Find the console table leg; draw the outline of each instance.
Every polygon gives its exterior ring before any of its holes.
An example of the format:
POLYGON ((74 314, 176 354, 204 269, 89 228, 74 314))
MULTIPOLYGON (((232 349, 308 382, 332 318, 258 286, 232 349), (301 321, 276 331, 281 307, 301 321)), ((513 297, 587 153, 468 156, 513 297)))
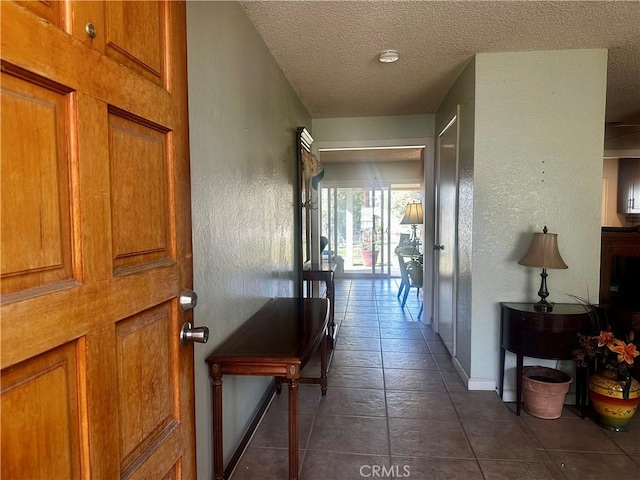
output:
POLYGON ((522 384, 523 362, 523 355, 517 355, 516 382, 517 387, 516 400, 517 404, 516 405, 516 413, 519 417, 521 411, 522 389, 522 384))
POLYGON ((222 380, 221 375, 217 375, 212 378, 212 397, 213 409, 212 413, 213 433, 213 463, 214 471, 213 480, 224 480, 223 448, 222 415, 222 380))
POLYGON ((581 418, 585 419, 587 405, 588 393, 587 383, 588 377, 588 371, 587 367, 576 367, 576 392, 577 406, 580 407, 581 418))
POLYGON ((334 345, 335 329, 335 307, 334 303, 335 297, 335 282, 333 279, 327 283, 327 297, 330 303, 329 305, 330 325, 329 329, 330 339, 329 348, 333 349, 334 345))
POLYGON ((504 347, 501 346, 500 367, 500 379, 499 390, 500 398, 503 399, 504 385, 504 376, 505 360, 505 356, 506 352, 504 348, 504 347))
POLYGON ((329 342, 331 338, 328 333, 324 338, 321 343, 320 351, 321 355, 321 376, 320 380, 321 390, 321 395, 325 397, 327 390, 327 351, 329 342))
POLYGON ((298 480, 298 394, 299 380, 294 378, 290 380, 289 391, 289 417, 288 421, 289 427, 289 480, 298 480))

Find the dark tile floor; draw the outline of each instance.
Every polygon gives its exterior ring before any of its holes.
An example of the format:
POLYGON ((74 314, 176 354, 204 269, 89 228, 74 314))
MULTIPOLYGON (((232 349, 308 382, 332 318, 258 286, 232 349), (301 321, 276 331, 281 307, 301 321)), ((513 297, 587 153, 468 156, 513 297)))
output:
MULTIPOLYGON (((504 404, 495 392, 467 391, 454 369, 450 357, 436 333, 417 317, 421 300, 412 292, 403 311, 397 298, 397 280, 341 280, 337 282, 336 321, 340 326, 330 369, 328 394, 322 399, 318 385, 301 385, 299 421, 301 480, 354 480, 366 478, 406 478, 418 480, 469 479, 514 480, 521 479, 640 480, 640 415, 636 415, 628 431, 621 433, 608 432, 589 419, 581 419, 573 407, 565 407, 561 419, 541 420, 523 412, 521 417, 515 416, 514 404, 504 404)), ((287 394, 283 387, 283 394, 275 397, 233 475, 232 480, 257 480, 284 479, 288 477, 287 442, 287 394)), ((305 368, 312 375, 320 369, 315 359, 305 368)))

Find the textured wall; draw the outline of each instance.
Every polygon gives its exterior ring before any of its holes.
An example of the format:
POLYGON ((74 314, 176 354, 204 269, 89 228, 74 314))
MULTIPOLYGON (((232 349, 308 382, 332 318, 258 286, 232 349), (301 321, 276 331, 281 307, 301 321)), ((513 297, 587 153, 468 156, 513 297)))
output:
MULTIPOLYGON (((300 125, 310 126, 311 119, 253 28, 241 7, 234 2, 189 2, 187 6, 192 196, 193 208, 194 282, 200 301, 195 313, 195 324, 209 326, 211 333, 209 343, 195 347, 197 456, 198 478, 211 478, 211 401, 210 384, 204 360, 210 351, 236 329, 271 297, 293 295, 294 199, 295 128, 300 125)), ((268 379, 229 376, 224 379, 224 428, 225 460, 236 445, 268 384, 268 379)))
POLYGON ((315 142, 324 143, 334 143, 342 141, 375 141, 388 139, 424 138, 433 136, 434 124, 434 115, 406 115, 404 116, 370 117, 326 118, 313 118, 313 134, 315 142))
MULTIPOLYGON (((539 269, 517 265, 527 249, 532 235, 547 225, 550 231, 558 234, 559 251, 570 268, 566 270, 549 270, 548 286, 552 302, 566 302, 572 300, 566 295, 575 294, 598 301, 602 166, 607 51, 603 50, 561 51, 478 54, 476 58, 476 91, 474 180, 472 345, 471 376, 478 379, 493 379, 498 377, 500 301, 538 301, 539 269)), ((514 363, 510 356, 509 368, 514 363)))

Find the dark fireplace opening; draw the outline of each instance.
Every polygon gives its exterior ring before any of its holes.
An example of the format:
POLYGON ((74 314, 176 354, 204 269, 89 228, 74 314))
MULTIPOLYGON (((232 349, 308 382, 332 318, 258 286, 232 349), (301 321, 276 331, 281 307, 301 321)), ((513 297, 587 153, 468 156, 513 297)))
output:
POLYGON ((640 257, 622 256, 613 256, 611 268, 610 297, 610 302, 625 308, 636 310, 640 310, 640 257))

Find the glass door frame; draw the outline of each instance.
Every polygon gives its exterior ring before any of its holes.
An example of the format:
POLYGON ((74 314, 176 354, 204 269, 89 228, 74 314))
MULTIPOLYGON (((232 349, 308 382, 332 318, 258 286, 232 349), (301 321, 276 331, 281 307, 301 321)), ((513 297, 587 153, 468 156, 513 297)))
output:
MULTIPOLYGON (((338 250, 343 239, 347 244, 347 249, 345 261, 345 276, 352 277, 381 277, 388 278, 391 273, 390 225, 390 186, 381 185, 364 185, 355 182, 343 183, 333 183, 326 185, 322 182, 319 190, 320 226, 321 233, 329 238, 329 261, 332 255, 340 254, 338 250), (345 206, 345 239, 339 238, 338 216, 338 198, 339 190, 358 190, 368 197, 367 205, 361 208, 370 208, 371 216, 367 223, 375 234, 371 239, 374 247, 380 246, 379 256, 368 271, 363 268, 354 269, 359 266, 353 259, 354 250, 357 244, 354 240, 356 231, 354 221, 353 194, 347 202, 352 208, 345 206), (324 219, 326 209, 326 224, 324 219)), ((358 241, 363 242, 362 218, 360 218, 360 232, 358 232, 358 241)))

